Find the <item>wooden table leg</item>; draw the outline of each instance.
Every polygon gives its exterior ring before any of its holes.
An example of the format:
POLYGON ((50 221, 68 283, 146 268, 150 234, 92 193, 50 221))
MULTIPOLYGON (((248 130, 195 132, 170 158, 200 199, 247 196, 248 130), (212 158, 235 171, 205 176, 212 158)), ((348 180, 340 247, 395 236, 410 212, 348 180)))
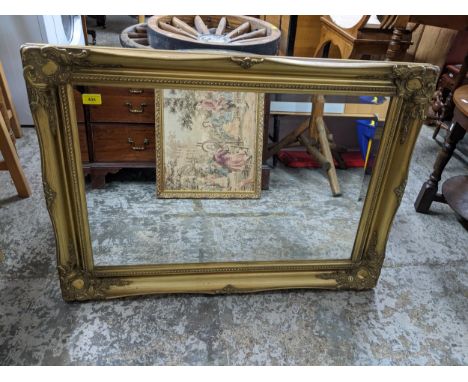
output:
POLYGON ((464 136, 466 132, 464 128, 456 122, 448 135, 441 150, 439 152, 433 168, 434 170, 427 181, 423 185, 414 204, 415 210, 421 213, 427 213, 431 205, 434 200, 443 201, 443 196, 437 194, 438 188, 438 184, 441 178, 441 175, 445 167, 452 156, 457 144, 464 136))

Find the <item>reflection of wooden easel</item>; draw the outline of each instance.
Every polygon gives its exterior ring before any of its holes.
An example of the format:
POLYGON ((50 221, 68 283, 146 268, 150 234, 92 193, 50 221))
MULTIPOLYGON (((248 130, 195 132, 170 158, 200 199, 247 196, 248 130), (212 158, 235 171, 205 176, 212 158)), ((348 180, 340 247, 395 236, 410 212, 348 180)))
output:
POLYGON ((327 173, 333 196, 340 196, 341 192, 337 176, 331 149, 335 146, 332 136, 328 132, 323 118, 324 112, 324 97, 321 95, 314 95, 312 98, 312 109, 311 116, 298 127, 278 142, 270 146, 267 151, 265 160, 279 153, 279 151, 295 143, 298 143, 304 146, 309 154, 316 160, 327 173))

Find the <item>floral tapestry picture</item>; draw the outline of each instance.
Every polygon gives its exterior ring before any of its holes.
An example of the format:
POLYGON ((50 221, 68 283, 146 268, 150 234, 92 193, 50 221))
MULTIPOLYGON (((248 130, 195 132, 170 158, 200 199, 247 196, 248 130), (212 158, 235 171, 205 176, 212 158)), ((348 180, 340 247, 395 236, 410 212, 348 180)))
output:
POLYGON ((247 92, 202 91, 166 89, 156 91, 156 97, 157 196, 165 198, 256 198, 260 197, 261 156, 263 121, 263 95, 247 92))

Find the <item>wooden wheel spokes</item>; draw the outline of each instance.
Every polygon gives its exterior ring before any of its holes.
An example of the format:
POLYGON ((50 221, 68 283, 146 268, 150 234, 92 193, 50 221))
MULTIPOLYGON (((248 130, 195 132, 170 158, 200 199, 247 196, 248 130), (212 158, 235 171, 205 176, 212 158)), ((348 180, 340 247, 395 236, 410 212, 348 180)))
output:
POLYGON ((198 31, 183 21, 177 18, 178 17, 173 17, 172 19, 172 23, 174 27, 179 28, 184 31, 196 37, 199 35, 198 31))
POLYGON ((203 21, 200 16, 195 16, 194 21, 195 26, 198 32, 204 34, 208 34, 210 33, 207 27, 203 21))
POLYGON ((226 18, 224 17, 222 17, 215 32, 215 35, 222 35, 226 27, 226 18))

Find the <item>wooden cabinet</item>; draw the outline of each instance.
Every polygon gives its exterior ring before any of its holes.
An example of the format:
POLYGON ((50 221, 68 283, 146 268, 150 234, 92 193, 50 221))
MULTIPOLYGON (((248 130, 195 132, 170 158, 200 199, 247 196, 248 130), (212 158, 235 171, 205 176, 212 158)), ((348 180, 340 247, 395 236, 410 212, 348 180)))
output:
POLYGON ((99 188, 105 186, 105 176, 109 173, 115 173, 124 168, 155 168, 155 118, 154 89, 148 89, 107 87, 86 87, 75 91, 75 103, 82 160, 84 173, 90 175, 92 188, 99 188), (98 105, 83 105, 81 93, 100 94, 102 103, 98 105))
POLYGON ((79 91, 75 90, 74 93, 74 99, 76 111, 77 122, 80 123, 84 124, 85 121, 84 110, 82 106, 82 101, 81 94, 79 91))
POLYGON ((78 123, 78 129, 80 145, 81 156, 82 158, 82 162, 89 162, 88 146, 87 142, 87 138, 86 127, 84 123, 78 123))
POLYGON ((93 133, 94 157, 94 162, 151 162, 155 160, 155 140, 154 142, 155 132, 154 125, 149 126, 136 124, 115 124, 107 123, 95 124, 91 124, 93 133))
POLYGON ((94 123, 102 122, 107 123, 141 123, 154 124, 154 90, 135 89, 102 87, 98 88, 92 87, 88 91, 93 94, 101 94, 102 105, 89 105, 90 121, 94 123))

